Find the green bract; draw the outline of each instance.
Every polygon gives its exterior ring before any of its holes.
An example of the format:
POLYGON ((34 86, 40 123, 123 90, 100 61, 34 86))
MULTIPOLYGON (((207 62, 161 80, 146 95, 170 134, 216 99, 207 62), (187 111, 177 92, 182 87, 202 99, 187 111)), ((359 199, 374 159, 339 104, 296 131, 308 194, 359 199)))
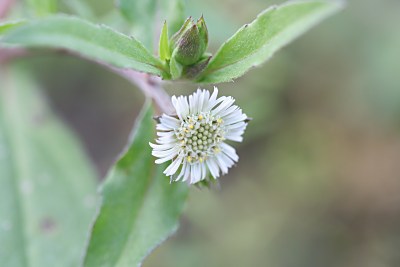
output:
POLYGON ((160 45, 159 49, 160 53, 160 59, 165 61, 167 65, 169 65, 171 77, 173 79, 187 78, 190 79, 196 76, 203 70, 209 57, 204 55, 208 45, 208 31, 203 16, 195 23, 190 17, 186 20, 179 31, 172 36, 168 44, 163 41, 165 37, 166 26, 164 25, 160 38, 160 45), (164 51, 169 47, 170 59, 165 58, 166 54, 164 51))
POLYGON ((201 18, 196 24, 189 18, 178 34, 172 38, 171 42, 172 54, 176 59, 180 63, 184 66, 189 66, 197 63, 206 50, 208 45, 208 34, 206 26, 203 18, 201 18))

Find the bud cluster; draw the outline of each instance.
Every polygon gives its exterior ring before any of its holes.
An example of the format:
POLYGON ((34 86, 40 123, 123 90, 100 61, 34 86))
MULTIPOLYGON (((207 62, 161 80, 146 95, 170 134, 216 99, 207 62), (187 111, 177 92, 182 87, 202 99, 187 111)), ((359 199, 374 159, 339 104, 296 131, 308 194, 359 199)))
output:
POLYGON ((166 58, 166 63, 169 65, 172 79, 187 78, 194 78, 206 67, 211 57, 211 56, 205 53, 208 46, 208 30, 203 16, 196 22, 190 17, 186 20, 180 30, 173 35, 169 40, 168 45, 168 54, 171 55, 166 58))

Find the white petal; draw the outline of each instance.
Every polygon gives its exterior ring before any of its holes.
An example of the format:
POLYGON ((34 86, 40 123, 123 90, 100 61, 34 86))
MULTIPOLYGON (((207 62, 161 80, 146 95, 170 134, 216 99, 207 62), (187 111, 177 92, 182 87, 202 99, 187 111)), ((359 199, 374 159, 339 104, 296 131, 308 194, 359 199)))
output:
POLYGON ((177 144, 177 140, 173 138, 169 137, 162 137, 164 138, 160 138, 155 141, 159 144, 177 144))
POLYGON ((210 158, 206 160, 206 164, 207 164, 209 171, 210 169, 211 174, 214 178, 218 178, 219 176, 219 169, 217 164, 214 159, 210 158))
POLYGON ((193 182, 195 174, 195 165, 190 165, 190 184, 193 184, 193 182))
POLYGON ((207 164, 203 163, 199 166, 201 167, 201 171, 202 175, 201 176, 201 180, 204 180, 206 178, 207 172, 206 165, 207 164))
POLYGON ((246 127, 247 123, 246 123, 242 121, 243 122, 234 123, 236 124, 231 124, 226 126, 226 129, 231 130, 240 128, 245 127, 246 127))
POLYGON ((178 176, 175 179, 175 181, 179 181, 184 175, 187 167, 188 165, 187 161, 184 159, 182 163, 182 167, 180 172, 178 176))
POLYGON ((226 136, 225 134, 225 138, 228 140, 239 142, 242 142, 243 141, 243 137, 240 135, 231 135, 227 134, 226 136))
POLYGON ((217 153, 217 160, 224 174, 226 174, 228 172, 228 168, 232 167, 234 165, 234 161, 227 156, 223 153, 219 153, 218 155, 217 153))
POLYGON ((188 180, 190 176, 191 170, 192 165, 191 167, 191 165, 187 163, 185 170, 185 172, 182 180, 183 182, 188 180))
POLYGON ((224 120, 225 125, 232 124, 234 124, 238 122, 243 121, 248 118, 247 117, 246 114, 241 114, 241 115, 229 118, 224 120))
POLYGON ((214 86, 214 90, 213 93, 210 98, 209 101, 210 104, 214 103, 216 101, 218 93, 218 88, 214 86))
POLYGON ((181 114, 183 118, 186 118, 189 114, 190 111, 187 97, 185 96, 186 97, 181 96, 178 100, 182 109, 182 114, 181 114))
POLYGON ((181 108, 177 99, 175 95, 173 96, 172 96, 171 100, 174 107, 179 118, 182 119, 181 115, 182 111, 182 108, 181 108))
POLYGON ((196 163, 198 164, 193 164, 191 169, 191 179, 190 183, 193 184, 199 182, 201 178, 201 171, 200 164, 196 163))
POLYGON ((239 115, 243 114, 241 109, 235 105, 232 106, 225 111, 226 114, 222 115, 224 113, 220 113, 220 115, 224 120, 237 116, 241 116, 239 115), (233 108, 235 109, 232 109, 233 108), (228 111, 230 112, 227 112, 228 111))
POLYGON ((188 115, 189 111, 187 101, 187 97, 179 96, 178 98, 174 96, 172 98, 172 102, 175 108, 177 115, 180 119, 181 120, 185 118, 188 115))
POLYGON ((176 134, 172 131, 167 131, 169 132, 157 132, 157 136, 161 136, 164 137, 169 136, 173 136, 176 134))
POLYGON ((204 90, 204 100, 202 108, 202 111, 208 111, 206 110, 209 104, 210 94, 211 93, 207 90, 204 90))
POLYGON ((160 119, 161 124, 162 124, 167 127, 173 130, 178 128, 180 125, 181 124, 179 120, 170 116, 164 114, 160 119))
POLYGON ((191 95, 189 95, 188 100, 189 109, 189 113, 187 114, 192 114, 193 112, 192 108, 193 104, 193 96, 191 95))
POLYGON ((233 115, 231 114, 236 112, 234 111, 239 111, 239 115, 241 113, 239 107, 235 105, 232 106, 228 108, 224 111, 219 113, 220 116, 225 119, 227 117, 231 115, 233 115))
POLYGON ((175 156, 176 156, 179 150, 179 146, 178 148, 177 146, 167 150, 153 150, 152 153, 153 156, 161 158, 162 157, 168 157, 172 155, 171 159, 175 156))
POLYGON ((218 89, 217 87, 214 87, 214 91, 209 100, 207 106, 202 109, 205 111, 209 111, 213 108, 218 104, 227 98, 224 96, 221 97, 217 99, 218 89))
POLYGON ((183 159, 182 157, 179 157, 173 161, 167 168, 164 172, 167 176, 171 176, 176 173, 176 172, 181 164, 181 163, 183 159))
POLYGON ((223 174, 226 174, 228 171, 228 166, 226 162, 225 162, 221 156, 222 153, 220 153, 216 155, 216 161, 220 169, 221 169, 223 174))
POLYGON ((224 153, 230 158, 234 161, 237 162, 239 158, 239 157, 236 152, 234 148, 231 146, 225 143, 221 143, 220 145, 222 149, 223 153, 224 153))
POLYGON ((174 158, 174 156, 175 158, 177 154, 170 154, 170 155, 163 157, 156 156, 160 158, 156 160, 155 163, 157 164, 161 164, 170 160, 174 158))
POLYGON ((169 127, 168 127, 164 124, 159 123, 158 125, 157 123, 156 129, 160 131, 170 131, 174 129, 169 127))
POLYGON ((149 144, 153 149, 163 151, 163 150, 167 150, 172 148, 176 146, 177 145, 173 143, 167 144, 157 144, 149 143, 149 144))
POLYGON ((232 167, 234 165, 234 161, 230 158, 224 153, 220 153, 219 155, 226 164, 228 168, 232 167))
POLYGON ((198 103, 198 112, 199 112, 203 111, 203 107, 205 103, 206 99, 206 90, 203 90, 199 92, 198 103))
POLYGON ((213 115, 219 115, 219 113, 224 111, 232 105, 235 101, 232 97, 226 97, 221 103, 221 104, 211 111, 213 115))
POLYGON ((242 142, 243 138, 242 136, 246 128, 247 124, 248 123, 244 123, 239 127, 234 128, 236 129, 228 129, 226 135, 225 133, 225 138, 229 140, 237 141, 238 142, 242 142))

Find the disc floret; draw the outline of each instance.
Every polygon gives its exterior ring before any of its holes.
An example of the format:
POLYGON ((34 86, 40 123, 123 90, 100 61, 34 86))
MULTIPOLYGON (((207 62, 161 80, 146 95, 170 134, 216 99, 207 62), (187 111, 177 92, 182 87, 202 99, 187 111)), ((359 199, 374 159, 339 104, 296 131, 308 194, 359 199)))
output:
POLYGON ((181 156, 184 156, 191 165, 199 162, 203 162, 220 151, 220 143, 225 140, 225 128, 222 119, 218 116, 214 116, 209 112, 203 112, 198 114, 194 114, 187 117, 182 121, 181 126, 176 132, 176 138, 180 141, 181 149, 181 156))

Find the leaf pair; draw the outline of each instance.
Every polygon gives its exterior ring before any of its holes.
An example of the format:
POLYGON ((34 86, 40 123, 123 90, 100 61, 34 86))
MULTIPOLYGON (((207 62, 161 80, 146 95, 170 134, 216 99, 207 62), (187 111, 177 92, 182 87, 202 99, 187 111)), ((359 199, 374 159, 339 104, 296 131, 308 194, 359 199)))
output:
MULTIPOLYGON (((251 23, 244 26, 227 41, 221 47, 202 72, 195 77, 195 82, 206 83, 216 83, 230 81, 246 73, 251 67, 260 65, 269 59, 276 51, 296 38, 321 21, 342 8, 343 2, 339 0, 335 1, 311 0, 307 1, 294 1, 278 7, 273 7, 264 11, 251 23)), ((0 44, 16 45, 30 47, 45 47, 66 49, 83 56, 122 68, 128 68, 160 76, 168 80, 171 76, 171 72, 160 60, 156 58, 138 41, 104 26, 97 26, 91 23, 75 18, 63 16, 57 16, 31 22, 26 25, 7 32, 0 40, 0 44)), ((160 53, 161 58, 169 57, 164 48, 160 53)))

